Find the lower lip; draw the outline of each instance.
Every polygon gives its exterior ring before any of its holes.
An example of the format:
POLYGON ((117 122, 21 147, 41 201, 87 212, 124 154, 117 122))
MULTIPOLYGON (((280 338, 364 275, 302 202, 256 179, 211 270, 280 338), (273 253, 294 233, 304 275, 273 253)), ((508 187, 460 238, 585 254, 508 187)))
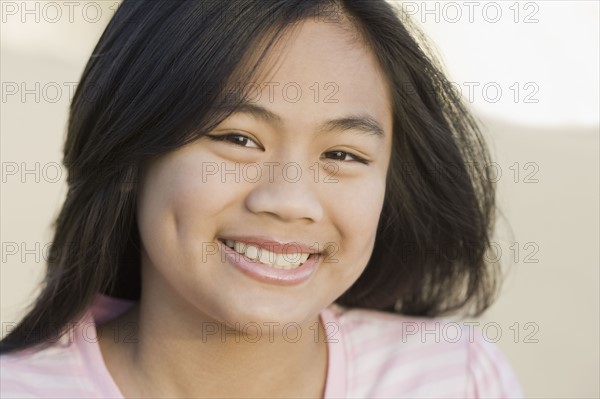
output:
POLYGON ((252 262, 247 258, 227 246, 219 240, 218 242, 225 254, 226 259, 245 274, 254 279, 263 282, 281 285, 294 285, 299 284, 309 279, 316 269, 318 257, 318 254, 313 254, 299 267, 290 270, 274 268, 259 262, 252 262))

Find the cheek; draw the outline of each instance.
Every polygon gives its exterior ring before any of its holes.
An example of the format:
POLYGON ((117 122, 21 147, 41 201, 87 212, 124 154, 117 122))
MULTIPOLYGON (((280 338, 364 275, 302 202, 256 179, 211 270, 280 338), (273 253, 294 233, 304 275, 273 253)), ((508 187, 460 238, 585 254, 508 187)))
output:
POLYGON ((177 162, 172 159, 166 159, 150 169, 141 186, 137 209, 139 230, 144 248, 156 266, 182 264, 184 254, 193 256, 195 248, 201 248, 203 242, 211 241, 214 230, 215 217, 223 207, 227 197, 231 197, 232 193, 225 190, 226 186, 210 179, 203 182, 198 165, 179 158, 177 162), (178 258, 181 262, 172 262, 178 258))
POLYGON ((338 192, 338 196, 330 204, 332 219, 338 229, 341 242, 337 245, 340 262, 347 266, 340 271, 356 279, 364 268, 370 257, 374 246, 377 228, 385 193, 385 181, 380 178, 374 178, 363 181, 355 187, 348 187, 345 193, 338 192))
POLYGON ((207 174, 207 164, 211 165, 215 162, 198 162, 198 158, 203 159, 202 153, 194 156, 184 153, 173 159, 168 160, 152 169, 144 185, 146 188, 142 195, 143 200, 138 204, 138 211, 142 216, 147 215, 149 219, 172 219, 180 233, 191 233, 195 231, 206 230, 207 222, 218 214, 240 195, 238 186, 234 184, 225 184, 220 174, 207 174))

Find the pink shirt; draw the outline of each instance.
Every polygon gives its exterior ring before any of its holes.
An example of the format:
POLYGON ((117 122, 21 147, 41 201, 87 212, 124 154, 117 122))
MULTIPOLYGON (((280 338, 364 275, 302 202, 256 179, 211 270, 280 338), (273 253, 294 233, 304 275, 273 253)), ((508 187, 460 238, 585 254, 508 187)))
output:
MULTIPOLYGON (((345 308, 334 304, 321 311, 321 318, 328 331, 328 370, 325 398, 391 397, 398 398, 438 397, 451 398, 523 398, 522 390, 516 377, 509 364, 496 345, 480 329, 464 323, 454 323, 447 320, 410 317, 369 310, 345 308)), ((105 365, 97 340, 95 323, 101 324, 125 311, 134 302, 98 295, 93 304, 71 333, 44 350, 36 351, 29 350, 0 356, 0 397, 89 398, 124 398, 105 365)))

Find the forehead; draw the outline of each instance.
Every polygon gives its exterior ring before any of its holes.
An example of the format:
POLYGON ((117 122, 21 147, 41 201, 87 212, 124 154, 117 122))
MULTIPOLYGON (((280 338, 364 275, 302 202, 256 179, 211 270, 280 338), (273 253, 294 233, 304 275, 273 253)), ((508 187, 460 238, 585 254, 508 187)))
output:
POLYGON ((335 23, 316 22, 308 20, 283 35, 282 40, 270 49, 255 80, 246 88, 249 102, 259 105, 282 117, 282 122, 292 126, 307 128, 317 124, 322 120, 344 115, 369 115, 378 121, 386 132, 391 132, 392 114, 389 88, 375 56, 353 28, 335 23))

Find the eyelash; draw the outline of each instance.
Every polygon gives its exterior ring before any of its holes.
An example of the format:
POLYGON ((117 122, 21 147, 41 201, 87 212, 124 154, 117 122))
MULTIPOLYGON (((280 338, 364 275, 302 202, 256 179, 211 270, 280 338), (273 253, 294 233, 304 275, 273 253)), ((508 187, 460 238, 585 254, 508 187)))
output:
MULTIPOLYGON (((222 142, 229 142, 233 144, 238 146, 245 147, 245 145, 241 145, 239 141, 233 141, 229 139, 237 137, 252 141, 253 140, 241 134, 229 133, 231 134, 218 135, 216 136, 210 135, 206 136, 213 141, 222 142)), ((354 162, 363 163, 361 164, 369 165, 370 161, 365 160, 365 159, 353 154, 343 151, 330 151, 324 154, 330 154, 335 153, 340 154, 344 154, 353 158, 354 158, 354 162)), ((342 162, 351 162, 349 161, 339 160, 342 162)), ((253 147, 247 147, 248 148, 255 148, 253 147)))
MULTIPOLYGON (((357 162, 362 164, 369 165, 370 161, 365 160, 365 159, 353 154, 343 151, 330 151, 325 154, 339 153, 344 154, 347 156, 351 156, 349 157, 354 158, 354 162, 357 162)), ((343 162, 348 162, 350 161, 346 161, 340 160, 343 162)))
MULTIPOLYGON (((216 136, 208 135, 207 137, 212 140, 215 141, 226 141, 231 143, 242 147, 246 147, 245 145, 240 145, 239 141, 236 142, 228 139, 235 137, 240 137, 250 141, 254 141, 253 140, 245 136, 240 134, 231 133, 229 134, 220 135, 216 136)), ((247 147, 249 148, 254 148, 252 147, 247 147)), ((257 145, 259 148, 261 147, 257 145)))

